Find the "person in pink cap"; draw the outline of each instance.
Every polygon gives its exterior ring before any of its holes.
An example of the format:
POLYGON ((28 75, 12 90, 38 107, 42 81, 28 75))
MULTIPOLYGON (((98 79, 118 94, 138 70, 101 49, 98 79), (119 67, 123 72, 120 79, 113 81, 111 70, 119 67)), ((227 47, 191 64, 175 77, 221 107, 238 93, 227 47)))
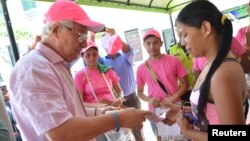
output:
MULTIPOLYGON (((83 60, 86 64, 85 68, 77 72, 74 78, 74 81, 79 93, 82 95, 83 102, 86 107, 104 107, 108 105, 112 105, 118 107, 122 106, 123 100, 123 93, 119 84, 120 79, 115 72, 115 71, 108 66, 103 65, 98 62, 99 55, 98 52, 98 48, 94 42, 92 41, 88 41, 88 43, 87 47, 82 49, 81 54, 81 56, 83 60)), ((103 141, 107 140, 104 134, 100 135, 95 139, 98 141, 103 141)))
MULTIPOLYGON (((143 44, 149 55, 149 57, 146 62, 140 65, 139 66, 136 73, 137 89, 138 95, 143 101, 148 102, 150 111, 154 111, 155 107, 159 107, 162 105, 173 103, 180 103, 180 97, 186 92, 188 87, 187 76, 187 72, 183 65, 180 61, 176 56, 171 56, 166 54, 162 54, 160 50, 162 46, 163 42, 162 43, 161 37, 158 31, 153 29, 146 32, 143 38, 143 44), (160 85, 155 79, 150 70, 151 69, 155 73, 158 78, 162 83, 162 88, 160 85), (149 86, 148 87, 148 95, 145 95, 144 90, 145 85, 149 86)), ((158 133, 158 129, 156 123, 151 122, 152 129, 157 138, 158 141, 161 140, 161 136, 158 133)))
POLYGON ((121 106, 123 101, 123 93, 119 84, 119 79, 120 79, 115 72, 115 71, 108 66, 103 65, 98 62, 99 55, 98 53, 98 49, 94 42, 90 41, 89 40, 88 45, 88 46, 81 51, 81 56, 85 63, 86 63, 86 67, 83 69, 77 72, 74 78, 74 81, 77 88, 79 92, 82 96, 84 103, 90 107, 100 107, 98 106, 104 107, 108 105, 108 104, 112 104, 117 106, 121 106), (108 101, 113 103, 105 103, 108 102, 108 101))
MULTIPOLYGON (((231 20, 219 10, 212 2, 204 0, 197 0, 199 1, 194 1, 185 6, 178 14, 175 23, 176 31, 180 39, 182 45, 185 46, 186 50, 195 57, 200 57, 205 56, 207 62, 197 80, 190 97, 191 108, 179 106, 175 108, 179 112, 175 118, 180 128, 183 135, 190 140, 200 141, 204 141, 216 139, 217 137, 211 134, 210 129, 216 129, 209 125, 245 125, 245 118, 244 114, 246 114, 248 105, 247 100, 247 88, 242 67, 236 57, 230 50, 232 42, 233 27, 231 20)), ((223 131, 235 130, 228 126, 223 131)))
POLYGON ((124 109, 100 116, 99 115, 104 114, 106 110, 117 109, 114 107, 107 107, 103 109, 89 108, 85 108, 80 95, 75 86, 69 68, 70 63, 78 57, 82 49, 87 47, 87 34, 88 30, 98 32, 104 30, 104 25, 100 23, 91 20, 81 7, 76 3, 66 0, 58 0, 51 5, 45 15, 44 24, 41 41, 36 45, 35 49, 18 60, 14 67, 10 77, 10 100, 13 112, 22 136, 23 141, 78 141, 95 140, 95 137, 108 131, 114 129, 119 132, 120 127, 141 129, 143 125, 142 122, 145 121, 145 116, 153 114, 149 112, 132 108, 124 109))

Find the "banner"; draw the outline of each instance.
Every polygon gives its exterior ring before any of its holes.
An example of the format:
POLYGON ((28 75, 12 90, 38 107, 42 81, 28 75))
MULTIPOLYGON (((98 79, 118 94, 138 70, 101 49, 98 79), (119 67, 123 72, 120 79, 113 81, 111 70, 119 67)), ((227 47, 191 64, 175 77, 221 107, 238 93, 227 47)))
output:
POLYGON ((36 2, 33 0, 21 0, 22 5, 26 20, 27 19, 32 20, 32 18, 36 16, 37 14, 37 12, 36 7, 37 9, 36 2))

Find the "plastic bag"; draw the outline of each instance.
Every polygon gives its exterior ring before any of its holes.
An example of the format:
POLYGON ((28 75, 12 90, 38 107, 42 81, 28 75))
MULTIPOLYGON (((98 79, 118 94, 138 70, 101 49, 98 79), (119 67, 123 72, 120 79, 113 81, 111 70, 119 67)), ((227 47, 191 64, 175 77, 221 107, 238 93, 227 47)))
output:
POLYGON ((135 141, 134 135, 132 133, 131 129, 126 128, 122 128, 118 131, 120 132, 117 132, 112 130, 108 132, 105 133, 105 135, 108 141, 135 141))

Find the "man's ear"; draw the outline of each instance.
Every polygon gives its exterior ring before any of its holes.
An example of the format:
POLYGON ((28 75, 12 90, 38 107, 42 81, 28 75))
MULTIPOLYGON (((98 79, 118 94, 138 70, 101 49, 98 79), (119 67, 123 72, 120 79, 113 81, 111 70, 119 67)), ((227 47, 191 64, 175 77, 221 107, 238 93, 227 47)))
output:
POLYGON ((61 25, 59 23, 55 23, 51 28, 51 33, 53 36, 58 37, 58 33, 60 33, 62 28, 61 29, 61 25))
POLYGON ((163 45, 163 41, 160 41, 161 45, 162 48, 163 45))
POLYGON ((206 21, 203 21, 201 29, 202 30, 202 34, 206 37, 207 36, 211 33, 212 28, 210 22, 206 21))

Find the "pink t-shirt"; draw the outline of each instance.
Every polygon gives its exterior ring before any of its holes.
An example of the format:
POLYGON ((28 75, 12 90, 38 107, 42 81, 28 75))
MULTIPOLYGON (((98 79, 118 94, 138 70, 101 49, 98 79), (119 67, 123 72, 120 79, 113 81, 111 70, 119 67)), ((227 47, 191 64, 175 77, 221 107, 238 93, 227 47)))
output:
MULTIPOLYGON (((234 54, 238 57, 242 56, 245 52, 245 47, 243 46, 242 45, 235 37, 232 37, 231 50, 234 54)), ((204 66, 206 62, 206 58, 204 57, 195 57, 197 58, 193 58, 193 70, 195 71, 199 71, 203 70, 204 66)))
POLYGON ((231 47, 231 51, 237 56, 235 57, 238 57, 242 56, 245 52, 245 47, 238 41, 240 40, 237 40, 234 36, 232 39, 231 47))
MULTIPOLYGON (((81 70, 77 72, 74 78, 74 81, 77 88, 79 92, 81 92, 83 95, 84 102, 96 103, 97 102, 94 97, 93 92, 92 92, 89 84, 85 76, 84 71, 86 72, 90 81, 92 87, 96 95, 99 102, 100 102, 104 99, 107 99, 112 101, 114 100, 104 79, 101 73, 98 69, 94 70, 92 70, 87 67, 86 66, 85 70, 81 70)), ((111 87, 115 84, 119 83, 119 79, 120 79, 117 75, 113 70, 114 69, 109 69, 105 74, 105 75, 111 86, 111 87)))
MULTIPOLYGON (((161 81, 165 86, 170 93, 170 94, 174 94, 178 88, 178 78, 181 78, 187 75, 186 69, 184 67, 178 58, 174 56, 166 55, 162 55, 161 59, 155 60, 151 60, 150 59, 149 64, 152 68, 161 81)), ((146 83, 148 87, 148 96, 151 97, 159 98, 159 99, 163 100, 166 96, 165 92, 162 90, 158 84, 153 78, 147 69, 144 63, 138 67, 136 76, 137 78, 137 85, 140 86, 144 86, 146 83)))
POLYGON ((204 57, 195 57, 197 58, 193 58, 193 70, 195 71, 199 71, 203 70, 204 66, 206 62, 206 58, 204 57))
MULTIPOLYGON (((210 125, 216 124, 220 124, 220 122, 216 109, 215 105, 211 103, 207 103, 206 111, 205 111, 207 119, 210 125)), ((190 100, 193 114, 197 117, 198 116, 198 112, 196 111, 198 111, 197 107, 200 94, 200 92, 198 88, 197 90, 193 90, 190 97, 190 100)))
POLYGON ((244 27, 243 27, 238 30, 236 37, 239 42, 243 45, 247 44, 246 43, 246 33, 248 30, 248 26, 244 27))

